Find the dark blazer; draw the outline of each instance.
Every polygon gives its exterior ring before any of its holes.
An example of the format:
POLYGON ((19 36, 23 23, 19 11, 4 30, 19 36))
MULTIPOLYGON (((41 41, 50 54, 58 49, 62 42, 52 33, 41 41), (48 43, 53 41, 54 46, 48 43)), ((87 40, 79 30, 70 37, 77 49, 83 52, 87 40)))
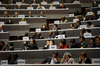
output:
POLYGON ((82 48, 87 48, 87 44, 83 43, 81 46, 81 43, 78 43, 78 48, 84 47, 82 48))
POLYGON ((26 15, 28 16, 24 16, 27 17, 35 17, 31 15, 26 15))
MULTIPOLYGON (((8 32, 5 30, 3 30, 3 32, 8 32)), ((1 33, 1 29, 0 31, 1 33)))
MULTIPOLYGON (((41 16, 45 17, 47 16, 43 15, 41 16)), ((38 15, 39 18, 41 15, 38 15)))
POLYGON ((13 24, 11 21, 11 23, 7 22, 6 24, 13 24))
POLYGON ((43 39, 45 38, 41 36, 37 36, 36 39, 43 39))
POLYGON ((92 17, 91 20, 97 20, 98 19, 97 15, 96 17, 92 17))
MULTIPOLYGON (((40 63, 42 64, 44 64, 49 63, 50 65, 52 58, 52 57, 48 57, 42 62, 40 63)), ((57 58, 57 62, 55 62, 55 64, 59 64, 60 62, 57 58)))
POLYGON ((79 48, 77 42, 75 45, 71 45, 70 49, 71 48, 79 48))
POLYGON ((98 44, 98 46, 97 45, 95 42, 94 47, 96 47, 100 47, 100 44, 98 44))
POLYGON ((14 47, 9 48, 10 51, 13 51, 14 49, 14 47))
MULTIPOLYGON (((88 57, 85 62, 85 64, 91 64, 91 61, 88 57)), ((82 62, 83 61, 78 62, 81 64, 82 62)))
POLYGON ((33 50, 38 49, 37 44, 34 44, 30 46, 29 49, 29 50, 33 50))
POLYGON ((88 48, 94 48, 95 47, 95 43, 92 45, 88 45, 88 48))

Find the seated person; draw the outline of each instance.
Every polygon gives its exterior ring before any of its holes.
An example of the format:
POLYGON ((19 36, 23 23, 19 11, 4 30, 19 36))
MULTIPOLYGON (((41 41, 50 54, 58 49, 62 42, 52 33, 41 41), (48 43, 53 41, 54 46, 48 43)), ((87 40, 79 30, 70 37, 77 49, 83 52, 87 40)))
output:
POLYGON ((43 23, 41 30, 44 31, 48 30, 47 26, 44 24, 43 23))
POLYGON ((13 17, 18 17, 19 13, 17 11, 15 12, 13 17))
POLYGON ((18 9, 22 9, 20 4, 19 6, 18 4, 18 9))
POLYGON ((0 41, 0 51, 7 51, 7 45, 6 47, 4 41, 0 41))
POLYGON ((79 64, 91 64, 91 60, 87 57, 86 51, 85 53, 84 51, 80 53, 79 56, 79 64))
POLYGON ((66 9, 66 8, 64 4, 60 4, 60 7, 58 8, 62 9, 66 9))
POLYGON ((7 59, 4 59, 8 61, 8 64, 13 64, 12 55, 7 53, 6 55, 5 53, 5 58, 7 59))
POLYGON ((37 35, 37 33, 33 33, 32 35, 32 39, 36 39, 37 35))
POLYGON ((31 3, 29 6, 29 7, 33 7, 31 3))
POLYGON ((4 17, 9 17, 8 14, 8 12, 6 10, 4 13, 4 17))
POLYGON ((82 28, 80 32, 80 36, 84 36, 85 31, 86 32, 85 28, 82 28))
POLYGON ((59 32, 57 31, 55 31, 53 37, 54 38, 58 38, 59 32))
POLYGON ((5 30, 3 30, 3 26, 1 24, 0 27, 0 32, 8 32, 5 30))
POLYGON ((85 15, 84 13, 82 16, 81 22, 82 21, 87 21, 88 20, 85 15))
POLYGON ((33 3, 36 4, 36 0, 33 0, 33 3))
POLYGON ((53 37, 53 32, 49 32, 49 36, 48 39, 54 38, 53 37))
POLYGON ((71 22, 70 27, 67 28, 69 29, 74 29, 74 24, 72 23, 71 22))
POLYGON ((58 52, 54 52, 52 56, 53 57, 48 57, 42 62, 40 63, 43 64, 60 64, 60 62, 57 58, 58 56, 58 52))
POLYGON ((97 20, 98 18, 97 14, 95 13, 93 13, 93 15, 91 19, 92 20, 97 20))
POLYGON ((22 4, 25 4, 25 2, 26 1, 22 0, 22 4))
POLYGON ((71 54, 69 52, 65 52, 61 61, 61 64, 74 64, 74 59, 73 59, 71 54))
POLYGON ((62 16, 62 21, 61 19, 60 23, 66 23, 68 20, 65 19, 65 16, 62 16))
POLYGON ((13 0, 8 0, 8 4, 13 4, 13 0))
POLYGON ((37 17, 46 17, 43 12, 44 11, 41 11, 39 16, 37 17))
POLYGON ((23 18, 22 17, 21 22, 26 22, 27 25, 29 23, 23 18))
POLYGON ((95 26, 90 22, 91 21, 87 22, 87 28, 93 28, 95 26))
POLYGON ((55 43, 55 41, 54 40, 50 40, 50 45, 54 45, 55 43))
POLYGON ((37 35, 36 39, 44 39, 44 37, 40 34, 42 33, 37 33, 37 35))
POLYGON ((74 14, 75 16, 80 15, 82 14, 77 10, 76 10, 74 14))
POLYGON ((17 60, 22 60, 20 59, 19 59, 18 54, 13 54, 13 60, 12 58, 13 64, 17 64, 17 60))
POLYGON ((89 43, 88 48, 94 48, 95 43, 95 39, 93 38, 90 39, 90 45, 89 43))
POLYGON ((49 49, 50 41, 51 40, 47 40, 45 47, 42 49, 49 49))
POLYGON ((85 42, 85 38, 82 36, 80 36, 79 39, 78 47, 81 48, 87 48, 87 44, 85 44, 84 40, 85 42))
POLYGON ((23 43, 23 48, 22 46, 21 50, 29 50, 28 43, 29 42, 25 41, 23 43))
POLYGON ((35 40, 31 40, 30 42, 31 46, 30 45, 30 50, 37 50, 38 49, 37 44, 35 40))
POLYGON ((78 48, 78 44, 76 43, 75 39, 71 39, 70 41, 71 45, 70 48, 78 48))
POLYGON ((7 20, 9 21, 5 24, 13 24, 12 20, 10 19, 7 20))
POLYGON ((96 1, 93 2, 93 7, 98 7, 98 5, 96 1))
POLYGON ((30 10, 29 13, 27 16, 24 17, 35 17, 33 16, 32 16, 32 12, 30 10))
POLYGON ((58 24, 54 24, 52 30, 59 30, 58 26, 56 25, 58 24))
POLYGON ((24 37, 29 37, 29 34, 26 32, 24 35, 24 37))
POLYGON ((66 45, 66 40, 65 39, 61 39, 60 41, 60 45, 59 45, 58 49, 64 49, 68 48, 67 43, 66 45))
POLYGON ((78 21, 75 23, 77 24, 75 28, 79 28, 81 24, 81 23, 82 22, 78 21))
POLYGON ((51 0, 51 4, 55 3, 54 2, 54 0, 51 0))
POLYGON ((99 48, 100 46, 100 37, 98 36, 95 37, 95 42, 94 47, 99 48))
POLYGON ((42 4, 39 4, 37 8, 35 9, 45 9, 44 5, 43 7, 42 4))
POLYGON ((9 46, 9 49, 7 50, 14 51, 14 45, 15 44, 11 43, 7 46, 9 46))
POLYGON ((7 9, 11 9, 10 8, 7 4, 5 8, 7 9))

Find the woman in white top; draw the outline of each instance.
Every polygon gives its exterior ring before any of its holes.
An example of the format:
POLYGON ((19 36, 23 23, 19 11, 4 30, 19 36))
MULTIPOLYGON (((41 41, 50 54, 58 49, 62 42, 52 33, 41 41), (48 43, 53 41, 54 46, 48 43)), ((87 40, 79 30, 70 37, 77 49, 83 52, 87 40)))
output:
POLYGON ((37 8, 38 9, 45 9, 44 5, 43 7, 42 4, 39 4, 37 8))
POLYGON ((66 23, 68 20, 65 19, 65 16, 62 16, 62 21, 61 19, 60 23, 66 23))

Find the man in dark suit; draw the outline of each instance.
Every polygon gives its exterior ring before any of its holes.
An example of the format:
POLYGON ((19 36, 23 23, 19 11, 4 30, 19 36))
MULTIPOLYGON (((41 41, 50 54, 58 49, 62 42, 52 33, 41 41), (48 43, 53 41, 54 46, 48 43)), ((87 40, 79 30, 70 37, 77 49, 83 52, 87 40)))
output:
POLYGON ((30 12, 29 10, 29 15, 25 16, 26 17, 33 17, 32 14, 31 10, 30 12))
POLYGON ((0 27, 0 32, 8 32, 5 30, 3 30, 3 26, 1 24, 0 27))
POLYGON ((94 38, 91 38, 90 41, 90 45, 88 45, 88 48, 94 48, 95 46, 94 47, 95 43, 95 42, 94 38))
POLYGON ((95 47, 100 47, 100 37, 98 36, 95 37, 95 42, 96 42, 94 46, 95 47))
POLYGON ((44 39, 44 37, 40 34, 42 33, 37 33, 37 35, 36 39, 44 39))
POLYGON ((97 20, 98 19, 98 15, 97 17, 96 13, 93 13, 93 15, 91 19, 92 20, 97 20))
POLYGON ((82 17, 81 21, 87 21, 88 20, 85 16, 85 14, 83 14, 82 17))
POLYGON ((78 48, 78 46, 76 42, 75 43, 75 39, 71 39, 70 41, 71 45, 70 48, 78 48))
POLYGON ((78 47, 81 48, 87 48, 87 44, 85 44, 84 40, 85 42, 85 38, 82 36, 80 36, 79 39, 78 47))
POLYGON ((10 43, 9 46, 9 50, 12 51, 14 50, 13 43, 10 43))
POLYGON ((41 11, 39 16, 37 17, 46 17, 42 11, 41 11))
POLYGON ((42 62, 40 63, 43 64, 59 64, 61 62, 57 59, 58 55, 58 52, 54 52, 52 56, 53 57, 48 57, 42 62))
POLYGON ((34 50, 38 49, 37 44, 35 40, 31 40, 30 42, 31 46, 30 45, 30 50, 34 50))

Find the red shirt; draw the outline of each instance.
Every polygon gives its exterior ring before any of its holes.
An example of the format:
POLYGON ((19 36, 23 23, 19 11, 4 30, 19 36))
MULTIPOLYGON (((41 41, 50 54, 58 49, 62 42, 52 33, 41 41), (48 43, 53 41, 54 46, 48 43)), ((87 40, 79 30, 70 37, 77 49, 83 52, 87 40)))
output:
POLYGON ((62 48, 60 44, 59 47, 58 49, 64 49, 68 48, 67 45, 66 43, 62 48))

